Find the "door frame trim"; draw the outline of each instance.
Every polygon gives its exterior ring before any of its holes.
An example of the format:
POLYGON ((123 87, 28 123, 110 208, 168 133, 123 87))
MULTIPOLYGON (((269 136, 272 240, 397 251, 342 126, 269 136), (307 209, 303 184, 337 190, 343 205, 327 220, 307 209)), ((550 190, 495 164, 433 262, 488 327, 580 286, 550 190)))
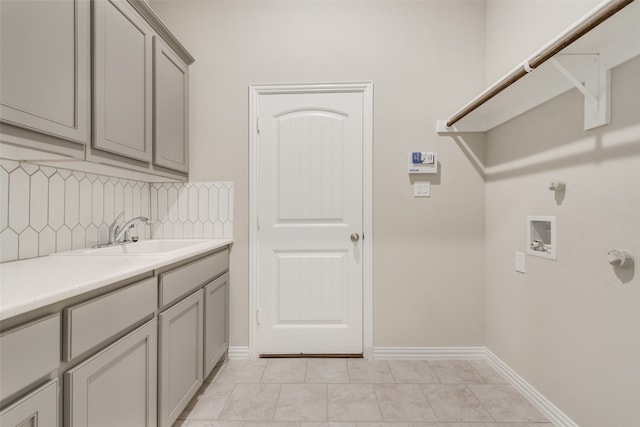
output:
POLYGON ((258 156, 258 122, 259 100, 261 95, 278 94, 348 92, 362 93, 363 97, 363 236, 362 244, 363 290, 362 312, 363 319, 363 356, 368 359, 373 359, 373 82, 364 82, 344 83, 249 85, 249 350, 249 358, 258 358, 258 247, 259 239, 257 231, 259 193, 258 188, 259 167, 258 156))

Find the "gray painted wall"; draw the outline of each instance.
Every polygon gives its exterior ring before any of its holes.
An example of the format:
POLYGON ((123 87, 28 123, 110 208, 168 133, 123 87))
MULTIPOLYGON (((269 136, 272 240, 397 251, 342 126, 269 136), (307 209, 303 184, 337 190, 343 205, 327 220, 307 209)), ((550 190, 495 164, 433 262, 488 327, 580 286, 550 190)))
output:
POLYGON ((484 65, 484 2, 433 2, 395 1, 391 2, 161 1, 150 4, 197 60, 191 68, 191 178, 196 180, 223 179, 235 182, 234 243, 231 261, 231 346, 247 346, 248 342, 248 90, 249 84, 374 81, 374 346, 470 346, 483 344, 484 180, 454 143, 435 134, 435 120, 446 116, 483 87, 483 73, 469 73, 469 69, 484 65), (412 150, 439 151, 441 174, 433 178, 431 198, 415 199, 407 169, 407 156, 412 150))
MULTIPOLYGON (((496 354, 582 427, 631 426, 640 424, 638 397, 640 346, 636 335, 640 328, 640 278, 636 269, 616 269, 607 263, 607 250, 624 247, 640 255, 640 96, 640 57, 612 70, 611 125, 588 131, 583 131, 583 96, 573 90, 487 133, 486 168, 486 239, 485 344, 496 354), (526 251, 526 215, 557 215, 558 260, 553 261, 527 256, 526 275, 514 272, 514 251, 526 251), (566 193, 557 197, 546 186, 553 179, 566 181, 566 193)), ((535 47, 529 43, 540 45, 590 10, 599 2, 589 1, 489 1, 487 5, 487 77, 495 78, 503 74, 535 47)))
POLYGON ((582 426, 631 426, 640 423, 637 388, 640 383, 638 331, 640 327, 640 280, 636 272, 615 270, 605 261, 608 249, 623 247, 640 255, 640 176, 639 59, 623 65, 613 72, 612 124, 586 133, 582 126, 582 98, 574 90, 482 136, 440 137, 434 133, 435 120, 444 118, 597 3, 593 1, 347 2, 267 2, 157 1, 151 5, 197 59, 192 68, 192 177, 197 180, 225 179, 234 181, 236 194, 231 300, 231 346, 248 344, 248 85, 256 83, 280 83, 371 80, 375 82, 374 181, 374 309, 375 347, 467 346, 485 345, 582 426), (525 217, 534 213, 558 216, 558 261, 527 257, 527 274, 514 272, 514 251, 525 251, 525 217), (407 152, 416 149, 439 151, 442 171, 433 182, 431 199, 414 199, 405 166, 407 152), (546 186, 552 178, 567 181, 565 197, 556 199, 546 186), (461 149, 463 142, 471 146, 470 154, 461 149))

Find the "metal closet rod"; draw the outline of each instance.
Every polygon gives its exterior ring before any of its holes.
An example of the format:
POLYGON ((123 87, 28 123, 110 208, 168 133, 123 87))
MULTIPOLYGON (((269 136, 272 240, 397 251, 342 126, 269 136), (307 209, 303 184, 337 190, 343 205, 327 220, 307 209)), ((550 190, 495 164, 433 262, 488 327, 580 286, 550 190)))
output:
POLYGON ((583 21, 578 24, 557 40, 551 43, 532 56, 529 60, 524 62, 523 66, 517 68, 498 82, 489 88, 452 116, 446 123, 447 128, 451 126, 498 94, 554 56, 575 41, 593 29, 626 6, 635 0, 613 0, 597 10, 596 10, 583 21))

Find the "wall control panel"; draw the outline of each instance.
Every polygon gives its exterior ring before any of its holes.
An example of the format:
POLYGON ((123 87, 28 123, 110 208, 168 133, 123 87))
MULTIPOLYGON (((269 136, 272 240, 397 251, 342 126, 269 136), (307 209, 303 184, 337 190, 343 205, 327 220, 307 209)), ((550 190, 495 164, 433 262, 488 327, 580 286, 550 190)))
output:
POLYGON ((411 174, 415 174, 426 173, 433 174, 438 172, 438 154, 435 152, 410 152, 409 157, 408 172, 411 174))

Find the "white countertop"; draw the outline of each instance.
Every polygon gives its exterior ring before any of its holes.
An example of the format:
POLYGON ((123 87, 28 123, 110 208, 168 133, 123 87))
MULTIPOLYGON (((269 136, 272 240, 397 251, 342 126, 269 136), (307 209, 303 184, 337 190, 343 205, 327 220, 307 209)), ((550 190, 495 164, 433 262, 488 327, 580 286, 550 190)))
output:
POLYGON ((100 256, 90 255, 54 255, 10 262, 0 264, 0 321, 77 296, 126 279, 178 262, 203 253, 230 245, 233 239, 197 239, 198 243, 188 247, 163 253, 150 255, 104 255, 100 256))

